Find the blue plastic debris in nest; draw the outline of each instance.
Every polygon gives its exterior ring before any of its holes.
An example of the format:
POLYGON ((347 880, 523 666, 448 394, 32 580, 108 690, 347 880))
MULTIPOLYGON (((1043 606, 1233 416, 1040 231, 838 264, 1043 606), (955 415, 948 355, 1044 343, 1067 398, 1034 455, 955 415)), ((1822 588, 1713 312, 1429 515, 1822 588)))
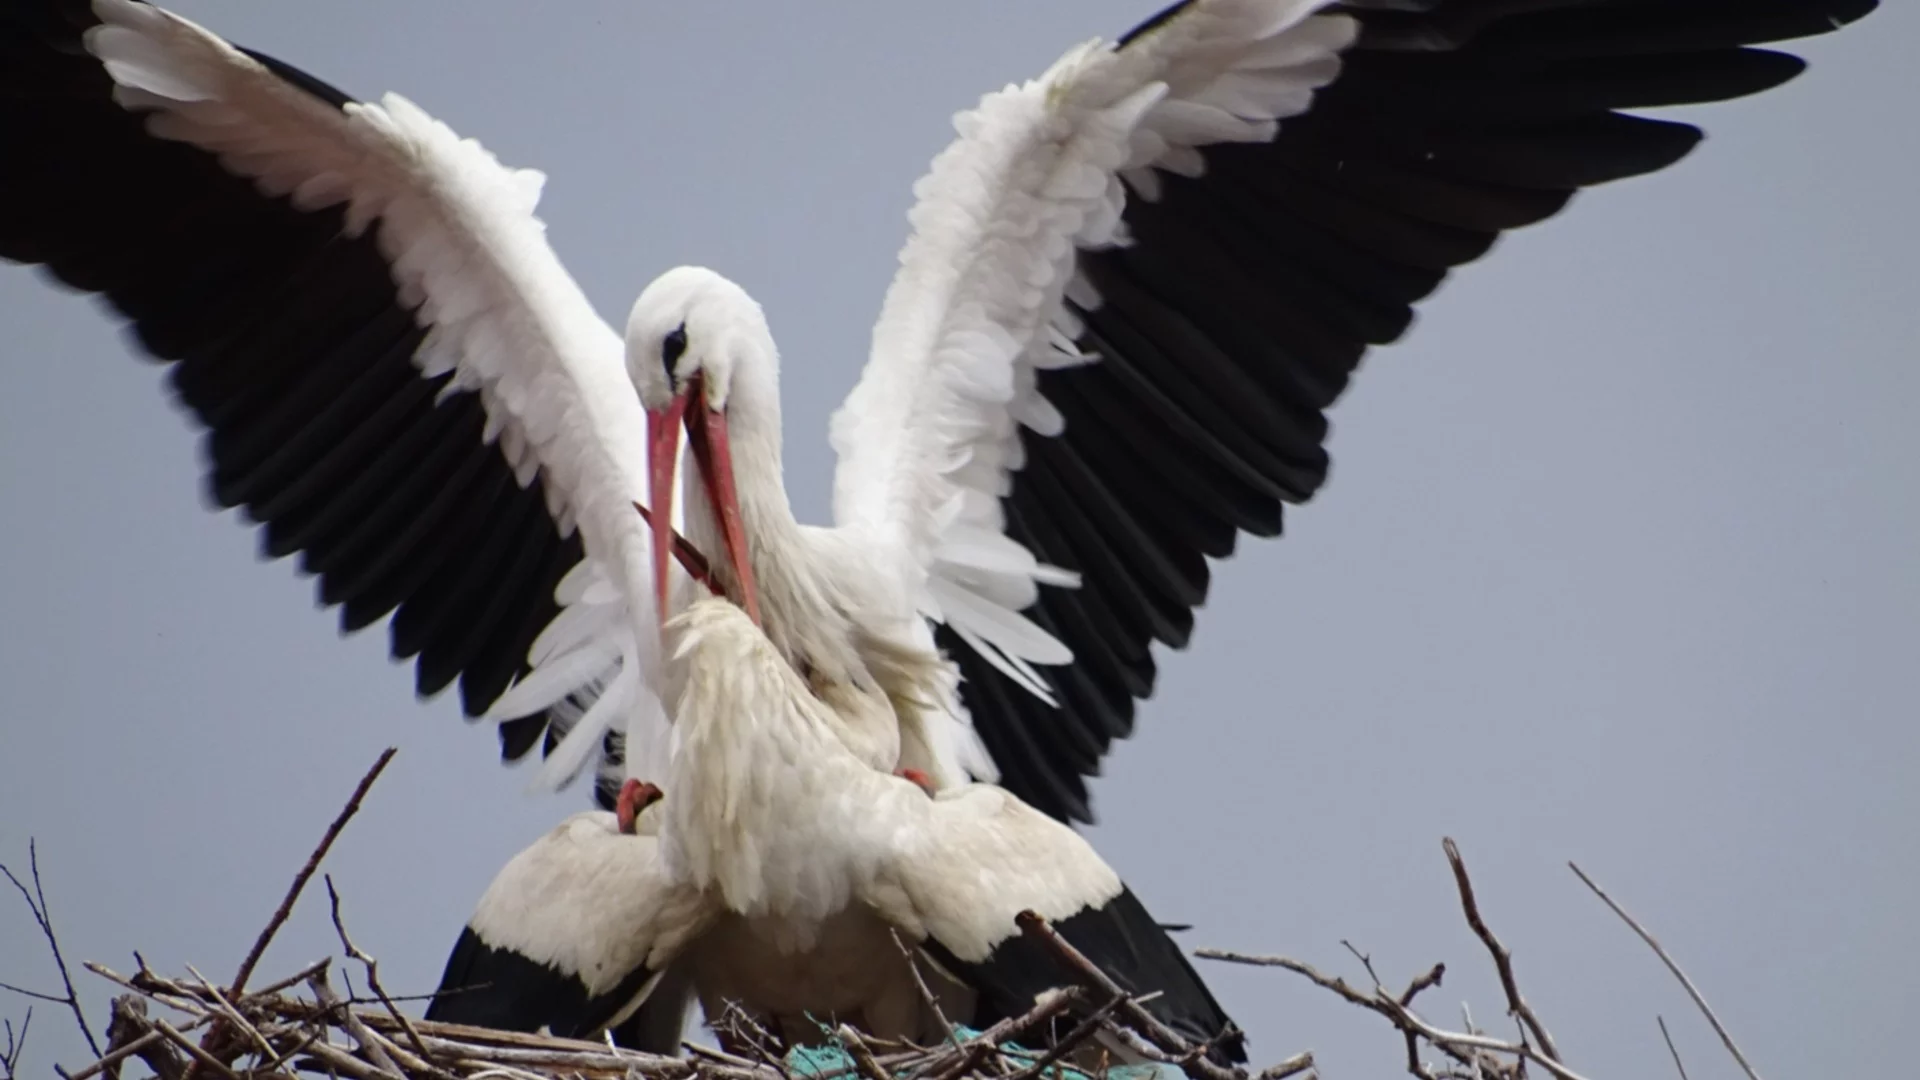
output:
MULTIPOLYGON (((795 1074, 803 1077, 837 1072, 857 1077, 851 1056, 838 1044, 814 1047, 795 1047, 786 1054, 786 1064, 795 1074)), ((1106 1080, 1190 1080, 1185 1071, 1175 1065, 1152 1063, 1135 1065, 1115 1065, 1105 1071, 1106 1080)), ((1058 1062, 1046 1070, 1047 1080, 1098 1080, 1086 1071, 1058 1062)), ((1041 1053, 1009 1042, 1001 1045, 1001 1052, 1015 1058, 1035 1060, 1041 1053)), ((981 1032, 961 1025, 954 1025, 955 1036, 964 1041, 978 1036, 981 1032)))

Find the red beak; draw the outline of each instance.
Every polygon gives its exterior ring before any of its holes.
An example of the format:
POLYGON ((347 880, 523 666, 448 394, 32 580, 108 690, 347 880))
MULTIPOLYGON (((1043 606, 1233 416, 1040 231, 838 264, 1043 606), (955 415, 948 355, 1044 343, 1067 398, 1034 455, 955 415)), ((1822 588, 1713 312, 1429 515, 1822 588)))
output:
POLYGON ((726 563, 740 589, 739 601, 755 624, 761 624, 757 590, 748 554, 736 487, 725 413, 705 406, 702 377, 696 375, 664 409, 648 412, 650 483, 649 500, 653 509, 648 517, 653 536, 654 583, 659 614, 663 622, 667 617, 667 561, 677 539, 671 525, 674 474, 682 424, 711 505, 718 516, 726 563))

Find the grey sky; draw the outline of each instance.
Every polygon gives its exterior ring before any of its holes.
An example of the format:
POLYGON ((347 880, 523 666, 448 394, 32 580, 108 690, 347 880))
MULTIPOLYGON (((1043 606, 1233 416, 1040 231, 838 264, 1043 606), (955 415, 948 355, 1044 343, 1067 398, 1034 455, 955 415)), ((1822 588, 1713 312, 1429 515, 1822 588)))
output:
MULTIPOLYGON (((1920 287, 1910 53, 1920 13, 1896 2, 1844 34, 1795 47, 1815 65, 1785 90, 1688 114, 1711 138, 1669 173, 1585 195, 1563 218, 1515 236, 1440 292, 1405 345, 1375 353, 1335 414, 1335 479, 1278 542, 1251 542, 1217 574, 1190 653, 1164 659, 1160 691, 1096 788, 1097 844, 1164 920, 1197 923, 1184 942, 1288 953, 1355 976, 1348 938, 1396 982, 1442 959, 1449 977, 1429 1008, 1503 1029, 1497 987, 1456 909, 1438 840, 1456 835, 1531 995, 1575 1065, 1596 1078, 1666 1074, 1654 1013, 1665 1013, 1696 1080, 1734 1074, 1679 988, 1564 868, 1577 859, 1650 923, 1690 969, 1766 1076, 1890 1075, 1914 1003, 1920 795, 1920 483, 1920 287)), ((97 308, 12 267, 0 272, 8 390, 0 399, 0 595, 10 626, 0 658, 0 858, 21 868, 34 835, 69 951, 123 968, 137 947, 158 967, 229 975, 321 828, 381 745, 403 752, 332 860, 353 928, 397 993, 431 990, 452 939, 494 870, 586 796, 522 797, 527 772, 498 768, 492 731, 459 723, 454 701, 413 702, 410 671, 385 661, 384 629, 342 643, 288 563, 258 564, 250 530, 201 509, 194 436, 97 308)), ((980 93, 1036 74, 1073 42, 1126 30, 1153 2, 975 0, 967 5, 619 3, 199 3, 180 10, 365 97, 396 89, 513 163, 549 172, 543 212, 556 248, 606 316, 618 320, 649 276, 679 261, 712 264, 758 294, 784 351, 789 483, 803 518, 824 519, 830 472, 824 421, 852 382, 904 233, 912 183, 980 93)), ((1334 1080, 1399 1072, 1399 1042, 1381 1023, 1283 975, 1202 966, 1266 1061, 1312 1046, 1334 1080)), ((0 981, 55 985, 25 912, 0 899, 0 981)), ((266 961, 274 972, 335 950, 322 904, 308 898, 266 961)), ((33 1068, 83 1056, 69 1021, 42 1005, 33 1020, 33 1068)))

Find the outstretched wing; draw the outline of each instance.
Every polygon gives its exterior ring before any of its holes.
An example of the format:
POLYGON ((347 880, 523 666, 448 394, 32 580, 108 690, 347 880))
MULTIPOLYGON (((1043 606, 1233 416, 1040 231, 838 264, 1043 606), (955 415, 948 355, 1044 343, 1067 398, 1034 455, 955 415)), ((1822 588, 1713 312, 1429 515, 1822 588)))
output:
POLYGON ((1796 58, 1747 46, 1825 32, 1866 15, 1876 0, 1373 0, 1326 6, 1300 0, 1190 0, 1165 11, 1117 43, 1075 50, 1038 81, 994 94, 956 120, 960 136, 919 184, 911 238, 877 326, 868 367, 835 422, 837 519, 860 528, 920 586, 919 603, 963 675, 962 696, 1006 786, 1060 819, 1092 820, 1084 781, 1154 687, 1153 641, 1184 648, 1210 582, 1210 560, 1230 556, 1241 532, 1277 536, 1284 504, 1307 501, 1327 478, 1326 415, 1369 346, 1396 341, 1449 269, 1481 257, 1503 231, 1550 218, 1581 188, 1655 171, 1680 160, 1701 138, 1694 127, 1628 115, 1620 110, 1731 99, 1781 84, 1803 68, 1796 58))
POLYGON ((645 495, 644 419, 625 374, 622 344, 560 265, 534 212, 543 176, 510 168, 398 96, 366 104, 274 59, 237 49, 188 21, 134 0, 8 4, 0 23, 0 257, 45 266, 66 285, 103 294, 130 321, 139 346, 168 363, 176 395, 206 429, 207 486, 213 500, 262 524, 262 549, 271 558, 296 554, 349 632, 391 616, 392 654, 414 660, 422 696, 459 682, 465 712, 523 717, 502 725, 503 756, 515 760, 544 739, 549 781, 567 781, 603 743, 615 750, 625 713, 646 696, 640 672, 658 646, 646 587, 648 537, 631 506, 645 495), (530 649, 546 677, 509 691, 527 673, 530 649))

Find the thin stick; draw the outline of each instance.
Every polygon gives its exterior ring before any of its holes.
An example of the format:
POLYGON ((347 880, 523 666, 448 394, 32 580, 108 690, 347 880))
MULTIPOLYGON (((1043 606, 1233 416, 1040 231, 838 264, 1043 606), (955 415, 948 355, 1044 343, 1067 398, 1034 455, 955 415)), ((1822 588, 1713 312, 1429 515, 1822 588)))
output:
POLYGON ((1282 1080, 1313 1068, 1315 1061, 1312 1051, 1306 1051, 1295 1055, 1263 1070, 1256 1076, 1254 1080, 1282 1080))
POLYGON ((28 998, 61 1005, 67 1005, 67 998, 60 996, 32 990, 8 983, 0 980, 0 989, 28 998))
POLYGON ((53 926, 37 861, 37 842, 29 837, 30 875, 34 886, 31 893, 10 868, 0 863, 0 874, 4 874, 26 902, 52 953, 66 993, 64 1000, 10 987, 18 992, 67 1005, 73 1014, 95 1057, 100 1057, 101 1050, 86 1018, 72 983, 67 965, 53 926))
POLYGON ((18 1073, 18 1063, 24 1053, 24 1046, 32 1016, 32 1009, 30 1005, 26 1011, 17 1035, 10 1020, 4 1022, 6 1042, 4 1053, 0 1055, 0 1076, 8 1080, 16 1080, 18 1073))
POLYGON ((243 992, 246 982, 277 931, 289 916, 301 893, 345 825, 356 814, 365 795, 397 752, 397 747, 390 747, 382 752, 360 781, 345 805, 330 825, 302 868, 298 873, 282 901, 244 959, 228 990, 230 997, 238 998, 243 992))
POLYGON ((937 1080, 956 1080, 970 1072, 997 1049, 1000 1044, 1050 1021, 1085 1000, 1085 991, 1076 986, 1051 995, 1041 995, 1035 1006, 1022 1016, 1007 1018, 993 1025, 974 1039, 967 1041, 953 1064, 945 1065, 936 1072, 931 1064, 921 1075, 937 1080))
POLYGON ((854 1028, 844 1023, 834 1032, 835 1036, 854 1063, 859 1074, 867 1080, 890 1080, 889 1074, 878 1064, 871 1049, 854 1028))
MULTIPOLYGON (((308 965, 292 975, 274 982, 247 995, 248 998, 275 994, 299 983, 303 983, 308 979, 328 968, 332 962, 330 958, 324 958, 308 965)), ((429 997, 433 995, 423 995, 429 997)))
POLYGON ((157 1018, 151 1022, 169 1041, 183 1050, 199 1064, 231 1080, 240 1080, 228 1066, 200 1047, 163 1019, 157 1018))
POLYGON ((331 1013, 337 1011, 341 1024, 356 1041, 378 1071, 387 1077, 400 1077, 400 1071, 390 1056, 386 1053, 381 1041, 368 1029, 354 1011, 339 1001, 325 975, 321 974, 309 980, 308 985, 316 1000, 331 1013))
POLYGON ((1066 1037, 1055 1041, 1054 1045, 1031 1064, 1014 1073, 1010 1080, 1032 1080, 1043 1075, 1045 1070, 1076 1050, 1101 1028, 1109 1015, 1125 999, 1113 999, 1084 1018, 1066 1037))
POLYGON ((1480 913, 1469 876, 1455 841, 1451 838, 1443 838, 1443 848, 1457 884, 1463 909, 1468 923, 1492 956, 1507 1000, 1509 1013, 1517 1018, 1533 1036, 1546 1056, 1557 1062, 1561 1060, 1557 1047, 1546 1028, 1520 993, 1512 966, 1511 953, 1490 930, 1480 913))
MULTIPOLYGON (((1047 921, 1031 911, 1022 911, 1016 917, 1016 922, 1026 936, 1047 950, 1084 985, 1108 999, 1123 999, 1117 1010, 1138 1030, 1161 1049, 1172 1054, 1185 1054, 1193 1049, 1193 1045, 1131 999, 1117 984, 1075 948, 1058 935, 1047 921)), ((1238 1080, 1234 1073, 1204 1058, 1194 1058, 1191 1069, 1209 1080, 1238 1080)))
MULTIPOLYGON (((1561 1080, 1582 1080, 1579 1074, 1525 1042, 1509 1043, 1483 1035, 1452 1032, 1437 1028, 1418 1018, 1402 1000, 1383 990, 1367 995, 1356 990, 1342 979, 1323 975, 1310 965, 1284 956, 1256 956, 1214 949, 1197 949, 1195 955, 1202 958, 1255 966, 1278 967, 1298 974, 1349 1002, 1383 1015, 1402 1031, 1416 1034, 1464 1065, 1471 1067, 1477 1065, 1469 1050, 1483 1050, 1520 1057, 1538 1064, 1561 1080)), ((1431 971, 1415 982, 1430 985, 1439 978, 1431 971)), ((1408 994, 1401 996, 1409 1000, 1414 988, 1410 987, 1408 994)))
POLYGON ((82 963, 86 969, 122 987, 175 1010, 196 1017, 196 1021, 215 1015, 204 1007, 196 994, 183 993, 184 989, 166 980, 153 977, 149 983, 143 985, 139 977, 127 978, 93 961, 86 961, 82 963))
POLYGON ((1762 1080, 1690 978, 1649 932, 1617 903, 1571 860, 1568 865, 1586 886, 1597 896, 1647 944, 1680 982, 1750 1080, 1762 1080))
POLYGON ((378 977, 377 962, 373 957, 358 948, 349 937, 342 918, 340 897, 329 875, 324 875, 323 881, 329 895, 331 916, 339 938, 348 955, 364 965, 370 987, 408 1037, 420 1058, 424 1060, 429 1057, 419 1033, 406 1015, 401 1012, 387 994, 378 977))
POLYGON ((949 1043, 955 1046, 959 1045, 957 1034, 932 993, 929 985, 923 976, 915 953, 903 940, 897 931, 890 931, 894 943, 906 961, 922 1000, 928 1007, 940 1025, 949 1043))
POLYGON ((1669 1050, 1681 1080, 1688 1080, 1687 1074, 1663 1017, 1657 1015, 1656 1019, 1666 1045, 1669 1050))
POLYGON ((1414 1015, 1389 997, 1386 1001, 1388 1007, 1396 1012, 1402 1022, 1416 1029, 1427 1040, 1436 1044, 1445 1043, 1525 1057, 1539 1064, 1561 1080, 1585 1080, 1579 1074, 1524 1043, 1507 1043, 1492 1037, 1445 1031, 1434 1027, 1414 1015))
POLYGON ((256 1027, 237 1011, 203 974, 189 964, 186 969, 204 985, 206 994, 225 1019, 240 1030, 270 1059, 276 1055, 276 1051, 256 1027))
POLYGON ((325 1063, 330 1071, 354 1077, 358 1080, 393 1080, 393 1076, 322 1039, 317 1039, 304 1049, 304 1053, 325 1063))

